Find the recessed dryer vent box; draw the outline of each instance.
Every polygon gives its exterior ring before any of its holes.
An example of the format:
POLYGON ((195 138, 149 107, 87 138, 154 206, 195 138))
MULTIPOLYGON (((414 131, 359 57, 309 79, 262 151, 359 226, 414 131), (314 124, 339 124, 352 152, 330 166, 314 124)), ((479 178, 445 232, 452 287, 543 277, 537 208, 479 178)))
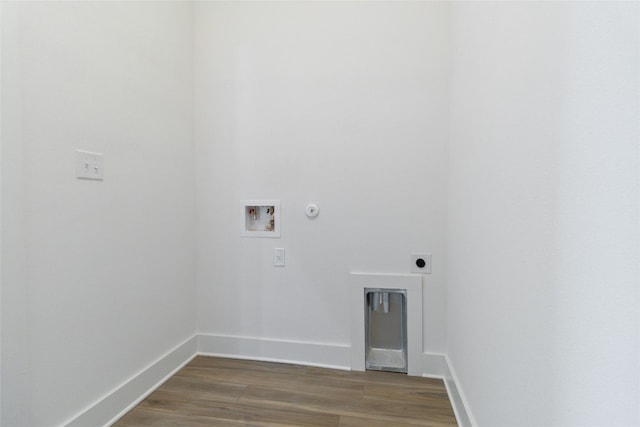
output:
POLYGON ((280 238, 280 200, 241 200, 241 237, 265 237, 280 238))

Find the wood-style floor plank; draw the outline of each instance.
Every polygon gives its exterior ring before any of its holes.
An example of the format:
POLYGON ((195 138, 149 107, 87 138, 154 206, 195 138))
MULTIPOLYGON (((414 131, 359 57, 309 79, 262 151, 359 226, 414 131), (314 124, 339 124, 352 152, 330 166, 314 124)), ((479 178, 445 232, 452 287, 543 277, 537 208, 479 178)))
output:
MULTIPOLYGON (((209 427, 213 425, 211 419, 197 417, 172 414, 161 412, 144 410, 136 408, 128 413, 118 421, 117 426, 124 427, 138 427, 142 426, 155 427, 209 427)), ((241 422, 225 422, 221 421, 214 424, 219 427, 244 427, 248 424, 241 422)))
POLYGON ((339 417, 333 414, 319 413, 308 411, 294 407, 279 407, 271 405, 222 402, 213 400, 158 390, 137 407, 144 410, 166 412, 173 415, 183 415, 200 419, 205 418, 210 420, 210 425, 216 425, 223 422, 240 422, 255 426, 267 426, 278 425, 314 427, 327 426, 337 426, 339 417))
POLYGON ((177 373, 114 425, 118 427, 147 426, 169 427, 180 426, 310 426, 374 427, 391 426, 404 427, 418 425, 436 427, 457 426, 443 381, 378 371, 353 372, 287 364, 207 357, 197 357, 177 373))

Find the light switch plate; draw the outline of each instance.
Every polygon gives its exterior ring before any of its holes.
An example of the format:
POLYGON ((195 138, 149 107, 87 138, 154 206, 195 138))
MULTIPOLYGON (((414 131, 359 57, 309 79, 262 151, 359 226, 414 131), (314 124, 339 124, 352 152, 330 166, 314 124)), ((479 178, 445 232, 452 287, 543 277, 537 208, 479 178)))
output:
POLYGON ((104 164, 103 155, 99 153, 94 153, 80 150, 76 150, 77 156, 77 179, 99 180, 102 181, 104 177, 103 170, 104 164))
POLYGON ((277 267, 284 267, 285 265, 285 249, 283 248, 274 248, 273 257, 273 265, 277 267))
POLYGON ((411 273, 427 274, 431 274, 432 254, 430 253, 414 253, 410 255, 411 269, 411 273))

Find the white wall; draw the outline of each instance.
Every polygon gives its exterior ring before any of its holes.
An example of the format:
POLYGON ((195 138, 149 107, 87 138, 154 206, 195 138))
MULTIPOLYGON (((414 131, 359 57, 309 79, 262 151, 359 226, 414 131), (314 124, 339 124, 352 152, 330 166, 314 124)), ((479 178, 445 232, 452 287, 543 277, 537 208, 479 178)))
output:
POLYGON ((192 6, 181 2, 2 2, 2 186, 2 387, 2 425, 56 425, 66 421, 192 335, 195 329, 195 299, 192 45, 192 6), (102 183, 75 179, 75 148, 105 153, 105 179, 102 183))
POLYGON ((447 351, 475 420, 479 426, 550 425, 638 425, 638 319, 639 203, 638 148, 639 132, 638 3, 482 3, 454 3, 452 14, 453 79, 449 183, 447 351))
POLYGON ((545 425, 638 425, 638 203, 638 3, 194 2, 0 2, 2 25, 2 124, 1 425, 53 425, 66 421, 188 338, 196 329, 196 307, 200 333, 220 335, 220 342, 250 343, 258 353, 290 351, 303 362, 308 349, 326 350, 321 344, 349 345, 348 272, 355 271, 394 273, 408 271, 409 252, 433 251, 433 272, 424 282, 424 351, 447 353, 473 417, 480 426, 545 425), (239 199, 279 197, 282 201, 282 239, 239 238, 239 199), (104 152, 107 167, 104 183, 75 180, 75 148, 104 152), (273 247, 287 249, 285 269, 271 266, 273 247), (319 218, 308 221, 302 209, 311 200, 322 209, 319 218))
POLYGON ((2 100, 1 132, 2 142, 0 155, 1 195, 1 247, 2 262, 0 276, 1 281, 0 318, 1 336, 0 371, 2 400, 0 410, 0 425, 26 425, 28 414, 28 321, 28 293, 25 280, 24 237, 24 212, 22 204, 23 183, 22 168, 23 164, 22 147, 20 143, 8 143, 21 137, 21 108, 9 108, 10 100, 20 96, 21 78, 19 63, 15 62, 13 67, 7 66, 8 59, 17 57, 19 50, 17 45, 7 43, 8 37, 17 33, 18 22, 6 19, 5 4, 0 3, 2 14, 2 68, 1 72, 2 100))
POLYGON ((348 290, 349 271, 408 273, 410 252, 433 251, 433 274, 426 277, 424 297, 424 350, 438 353, 444 350, 444 298, 445 148, 447 125, 448 67, 448 7, 440 3, 293 2, 197 2, 195 13, 196 150, 198 217, 198 305, 199 331, 203 333, 290 341, 350 345, 348 290), (279 198, 282 204, 282 235, 280 240, 240 238, 239 204, 241 199, 279 198), (286 268, 272 267, 273 247, 286 248, 286 268), (303 208, 311 201, 318 203, 320 214, 315 220, 306 219, 303 208))

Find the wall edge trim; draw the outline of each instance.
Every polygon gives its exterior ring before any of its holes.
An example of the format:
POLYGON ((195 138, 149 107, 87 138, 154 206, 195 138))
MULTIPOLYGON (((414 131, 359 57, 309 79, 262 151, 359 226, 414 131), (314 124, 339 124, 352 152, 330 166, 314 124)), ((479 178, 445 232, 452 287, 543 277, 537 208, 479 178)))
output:
POLYGON ((461 427, 474 427, 478 425, 474 417, 455 371, 451 362, 447 354, 444 354, 444 361, 445 375, 444 380, 458 424, 461 427))
MULTIPOLYGON (((194 335, 151 363, 117 387, 62 424, 68 427, 96 425, 110 426, 132 409, 197 356, 209 356, 293 364, 343 370, 351 370, 351 345, 320 343, 276 339, 199 333, 194 335)), ((473 427, 477 425, 447 354, 423 352, 422 357, 422 377, 443 379, 458 425, 462 427, 473 427)))
POLYGON ((183 367, 197 356, 197 336, 193 335, 189 338, 166 353, 132 376, 121 384, 69 419, 63 425, 67 427, 98 426, 98 425, 109 426, 128 412, 183 367))
POLYGON ((198 337, 198 355, 224 357, 236 359, 253 360, 295 364, 302 365, 344 370, 351 370, 350 353, 351 349, 350 345, 307 342, 267 338, 263 338, 201 333, 198 337))
MULTIPOLYGON (((223 334, 208 334, 200 333, 198 337, 198 355, 204 356, 221 357, 244 360, 251 360, 293 364, 343 370, 353 370, 351 366, 351 346, 345 345, 307 342, 305 341, 281 340, 270 338, 248 337, 223 334), (317 359, 318 354, 328 354, 338 351, 343 362, 336 364, 335 359, 330 361, 317 359), (308 354, 316 358, 312 360, 306 357, 308 354)), ((457 378, 450 367, 450 363, 447 354, 422 352, 422 377, 442 379, 459 427, 473 427, 477 425, 470 414, 464 397, 459 388, 457 378)))
POLYGON ((423 371, 422 376, 426 378, 434 378, 442 380, 445 386, 458 426, 463 427, 474 427, 476 424, 472 422, 468 414, 467 407, 458 386, 457 380, 454 378, 447 355, 440 353, 432 353, 424 352, 422 361, 423 371))

